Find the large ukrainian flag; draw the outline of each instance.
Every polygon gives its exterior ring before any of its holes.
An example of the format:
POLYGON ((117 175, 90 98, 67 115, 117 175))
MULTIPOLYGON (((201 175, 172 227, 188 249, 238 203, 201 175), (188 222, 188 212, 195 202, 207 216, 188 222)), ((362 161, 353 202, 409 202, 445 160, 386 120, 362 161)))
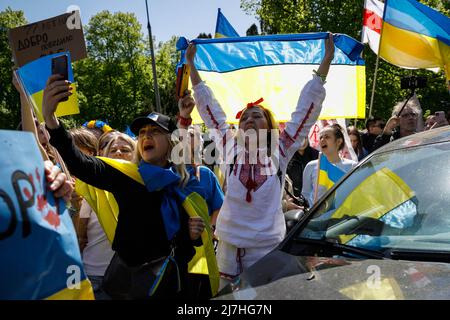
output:
POLYGON ((69 97, 68 101, 59 103, 58 107, 55 113, 58 116, 62 116, 74 114, 78 114, 79 112, 76 90, 76 84, 74 81, 73 71, 71 65, 70 52, 65 52, 63 53, 58 53, 42 57, 27 64, 18 69, 18 73, 26 91, 26 92, 31 98, 33 102, 35 111, 37 116, 40 121, 43 121, 42 112, 42 107, 43 93, 47 81, 51 74, 51 64, 52 58, 65 54, 68 54, 68 63, 69 67, 68 80, 72 82, 71 86, 73 94, 69 97))
MULTIPOLYGON (((197 46, 197 53, 194 62, 201 76, 212 90, 227 115, 227 122, 236 123, 235 114, 250 102, 263 97, 266 106, 272 110, 277 121, 284 122, 289 120, 297 104, 300 91, 311 78, 314 69, 318 69, 325 52, 325 43, 328 33, 297 34, 242 37, 211 39, 196 39, 192 41, 197 46)), ((320 119, 351 118, 365 118, 365 69, 364 60, 359 56, 364 46, 350 37, 338 33, 334 38, 336 50, 325 86, 327 93, 320 119)), ((187 46, 187 40, 181 37, 177 44, 178 50, 184 50, 187 46)), ((192 116, 194 123, 203 123, 195 109, 192 116)), ((182 57, 179 66, 184 62, 184 51, 182 57)))
POLYGON ((222 13, 220 8, 219 7, 217 17, 215 33, 215 38, 232 37, 239 37, 239 35, 228 21, 224 15, 222 13))
POLYGON ((447 79, 450 79, 450 18, 414 0, 386 0, 379 53, 380 57, 391 63, 400 67, 409 68, 435 68, 437 67, 446 69, 447 79))

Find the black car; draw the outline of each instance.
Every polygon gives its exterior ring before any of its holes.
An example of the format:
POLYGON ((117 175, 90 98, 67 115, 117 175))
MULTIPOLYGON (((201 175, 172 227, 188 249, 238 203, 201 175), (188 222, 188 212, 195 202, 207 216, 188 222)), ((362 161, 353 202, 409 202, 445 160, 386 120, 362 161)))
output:
POLYGON ((419 299, 450 299, 450 125, 406 137, 390 143, 372 153, 327 192, 296 225, 278 247, 240 275, 233 283, 222 290, 216 299, 419 299))

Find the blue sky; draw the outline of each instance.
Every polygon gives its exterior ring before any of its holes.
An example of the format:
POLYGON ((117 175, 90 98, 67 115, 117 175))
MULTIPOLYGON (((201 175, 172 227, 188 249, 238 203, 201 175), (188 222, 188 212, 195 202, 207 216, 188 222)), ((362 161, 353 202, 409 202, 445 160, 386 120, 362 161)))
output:
MULTIPOLYGON (((186 37, 192 39, 202 32, 214 34, 218 7, 240 35, 244 36, 247 29, 254 23, 259 24, 254 16, 246 15, 240 8, 240 0, 148 0, 150 20, 153 35, 157 42, 169 40, 173 35, 186 37)), ((76 5, 80 8, 83 25, 87 23, 91 16, 103 10, 108 10, 112 12, 134 12, 142 25, 142 32, 147 36, 147 22, 145 0, 28 0, 0 0, 0 11, 9 6, 15 10, 23 10, 27 19, 31 23, 64 13, 70 5, 76 5)))

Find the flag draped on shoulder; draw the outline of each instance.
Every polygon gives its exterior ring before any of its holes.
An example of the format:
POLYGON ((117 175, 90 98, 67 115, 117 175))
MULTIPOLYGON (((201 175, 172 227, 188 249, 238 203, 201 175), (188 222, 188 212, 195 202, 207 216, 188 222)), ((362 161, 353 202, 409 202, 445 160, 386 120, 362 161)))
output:
POLYGON ((365 0, 363 16, 363 20, 362 43, 368 43, 370 47, 375 54, 378 54, 379 48, 380 37, 382 24, 382 20, 384 9, 384 3, 380 1, 376 0, 365 0))
POLYGON ((0 180, 0 223, 1 227, 0 234, 0 300, 60 299, 65 300, 94 299, 92 287, 84 270, 74 226, 63 199, 54 198, 53 193, 49 189, 45 178, 43 162, 32 134, 28 132, 21 132, 0 130, 0 180))
POLYGON ((46 86, 46 82, 52 73, 51 68, 52 58, 66 54, 68 55, 68 79, 71 83, 72 91, 72 95, 68 97, 68 101, 60 102, 56 111, 56 116, 63 116, 67 115, 78 114, 79 110, 77 97, 76 84, 74 80, 73 71, 71 65, 70 55, 69 51, 64 53, 58 53, 45 56, 26 64, 18 69, 19 76, 24 86, 26 93, 30 96, 32 101, 33 101, 35 112, 40 121, 43 121, 42 110, 43 92, 46 86))
POLYGON ((222 13, 220 8, 219 7, 217 18, 215 32, 215 38, 232 37, 239 37, 239 35, 226 18, 222 13))
POLYGON ((320 153, 319 160, 318 185, 323 187, 327 190, 331 188, 337 181, 339 181, 341 177, 345 175, 345 172, 340 169, 336 166, 328 161, 327 157, 322 153, 320 153))
POLYGON ((391 63, 400 67, 409 68, 442 68, 446 69, 447 81, 450 77, 450 18, 415 0, 387 0, 385 6, 379 54, 382 58, 391 63))
MULTIPOLYGON (((204 197, 202 188, 193 175, 189 180, 186 186, 182 188, 178 187, 179 178, 173 170, 160 168, 147 164, 138 165, 127 161, 101 157, 97 157, 108 165, 120 171, 139 183, 146 186, 148 190, 160 190, 166 188, 170 188, 170 193, 177 196, 179 202, 190 217, 202 217, 205 222, 209 221, 208 208, 204 197)), ((76 191, 83 196, 97 215, 98 219, 110 242, 113 241, 119 213, 119 209, 113 194, 89 185, 78 179, 76 180, 76 191)), ((212 241, 213 234, 208 222, 207 226, 201 236, 203 245, 200 247, 196 247, 196 254, 189 264, 189 272, 196 273, 205 274, 209 276, 212 295, 217 295, 219 284, 219 274, 212 241)), ((163 199, 163 203, 161 207, 165 227, 168 238, 170 239, 179 227, 177 215, 180 214, 171 201, 175 199, 163 199)))
MULTIPOLYGON (((312 77, 313 71, 319 67, 325 52, 325 43, 328 33, 309 33, 303 34, 275 35, 212 39, 196 39, 192 41, 198 47, 194 62, 202 78, 212 90, 227 115, 227 122, 237 123, 235 116, 248 102, 263 97, 267 106, 274 114, 276 121, 283 122, 291 120, 291 114, 295 109, 301 90, 312 77)), ((344 118, 365 118, 365 62, 360 56, 363 47, 361 43, 346 35, 336 34, 334 38, 335 46, 335 55, 325 85, 327 96, 324 102, 321 115, 321 119, 344 118)), ((180 38, 176 48, 185 51, 188 42, 185 38, 180 38)), ((192 116, 194 124, 203 122, 195 109, 192 116)), ((184 64, 184 51, 179 64, 184 64)))

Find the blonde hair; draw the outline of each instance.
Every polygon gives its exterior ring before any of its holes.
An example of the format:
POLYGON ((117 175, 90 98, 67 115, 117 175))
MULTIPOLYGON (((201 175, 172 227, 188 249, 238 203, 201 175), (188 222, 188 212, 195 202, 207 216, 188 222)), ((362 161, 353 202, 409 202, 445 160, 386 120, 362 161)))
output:
POLYGON ((136 143, 132 138, 125 134, 120 132, 117 132, 112 135, 111 139, 107 142, 106 146, 102 149, 102 153, 99 152, 99 155, 107 157, 113 144, 118 140, 121 140, 127 143, 131 148, 133 153, 136 148, 136 143))
MULTIPOLYGON (((188 172, 184 163, 174 164, 173 165, 181 179, 179 183, 179 187, 184 188, 187 184, 191 175, 188 172)), ((165 133, 164 136, 167 140, 169 146, 165 157, 168 162, 171 163, 171 154, 174 147, 180 142, 178 138, 174 135, 169 133, 165 133)), ((134 154, 133 162, 139 165, 142 159, 142 156, 139 150, 139 146, 136 146, 135 151, 135 156, 134 154)))
POLYGON ((78 148, 85 148, 92 152, 95 156, 97 153, 97 148, 98 144, 97 139, 94 134, 90 131, 83 127, 79 128, 74 128, 69 130, 69 134, 71 137, 73 141, 78 148))
MULTIPOLYGON (((406 105, 405 108, 408 107, 412 109, 418 115, 420 115, 422 110, 419 102, 413 99, 410 99, 406 105)), ((394 107, 392 112, 392 116, 396 116, 405 103, 407 101, 405 100, 402 101, 397 103, 394 107)))

